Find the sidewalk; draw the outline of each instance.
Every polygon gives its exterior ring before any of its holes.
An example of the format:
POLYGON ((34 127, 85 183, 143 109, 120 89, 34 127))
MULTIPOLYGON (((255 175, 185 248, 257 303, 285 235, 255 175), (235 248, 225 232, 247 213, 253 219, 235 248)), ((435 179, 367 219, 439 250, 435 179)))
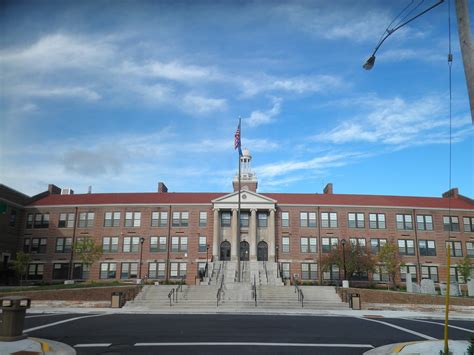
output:
MULTIPOLYGON (((426 341, 391 344, 370 350, 364 353, 364 355, 385 355, 389 354, 434 355, 440 354, 440 351, 444 350, 444 340, 435 340, 433 341, 426 341)), ((449 340, 448 343, 450 354, 455 355, 462 355, 467 354, 467 349, 469 346, 469 341, 449 340)))

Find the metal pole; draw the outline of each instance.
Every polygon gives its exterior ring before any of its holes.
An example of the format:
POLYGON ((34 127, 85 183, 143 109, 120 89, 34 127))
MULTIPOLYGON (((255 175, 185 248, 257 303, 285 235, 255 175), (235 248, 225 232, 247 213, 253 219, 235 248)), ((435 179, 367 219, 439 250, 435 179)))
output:
POLYGON ((346 241, 343 239, 341 242, 343 249, 343 260, 344 276, 344 280, 346 280, 346 269, 345 252, 345 247, 346 241))
MULTIPOLYGON (((75 207, 74 225, 73 229, 73 233, 71 245, 71 251, 69 263, 69 280, 73 280, 73 269, 74 249, 75 249, 74 245, 76 241, 76 232, 78 217, 78 207, 75 207)), ((67 222, 68 214, 67 212, 66 217, 66 224, 67 222)))
POLYGON ((450 286, 450 256, 451 252, 450 243, 449 241, 447 248, 447 283, 446 287, 445 306, 445 315, 444 336, 444 354, 449 354, 448 337, 448 328, 449 312, 449 308, 450 286))
POLYGON ((472 37, 468 7, 468 0, 455 0, 456 12, 460 45, 466 80, 467 88, 470 104, 471 117, 474 125, 474 47, 472 37))
POLYGON ((139 265, 138 278, 141 279, 142 261, 143 250, 143 246, 145 239, 146 238, 142 238, 144 237, 140 238, 140 256, 139 265))
MULTIPOLYGON (((237 255, 238 277, 238 282, 241 282, 240 258, 240 246, 241 232, 240 223, 241 201, 241 158, 240 153, 241 147, 239 147, 239 159, 238 180, 238 205, 237 238, 237 248, 238 255, 237 255)), ((240 146, 241 144, 242 131, 241 124, 241 119, 239 116, 240 141, 240 146)))

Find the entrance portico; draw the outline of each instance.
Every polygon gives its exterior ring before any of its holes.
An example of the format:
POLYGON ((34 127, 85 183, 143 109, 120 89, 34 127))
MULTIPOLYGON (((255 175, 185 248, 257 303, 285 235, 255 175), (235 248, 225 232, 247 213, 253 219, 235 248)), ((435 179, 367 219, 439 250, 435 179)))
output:
POLYGON ((213 239, 213 253, 215 260, 221 260, 221 243, 226 241, 230 242, 231 252, 230 260, 236 260, 240 257, 243 260, 257 261, 257 252, 259 243, 264 242, 267 247, 267 259, 273 260, 275 253, 275 207, 276 201, 252 191, 246 190, 240 192, 241 204, 241 222, 238 221, 238 191, 212 201, 214 210, 213 239), (240 228, 241 241, 238 240, 238 228, 240 228), (245 213, 246 217, 242 218, 245 213))

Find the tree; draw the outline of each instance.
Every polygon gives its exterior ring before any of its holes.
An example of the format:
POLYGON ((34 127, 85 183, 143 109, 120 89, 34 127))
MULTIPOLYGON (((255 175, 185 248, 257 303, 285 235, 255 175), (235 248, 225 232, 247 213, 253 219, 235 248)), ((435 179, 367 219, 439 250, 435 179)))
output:
POLYGON ((404 263, 399 253, 398 246, 392 241, 390 241, 381 248, 379 253, 378 260, 383 266, 383 267, 388 274, 393 284, 393 288, 397 288, 396 279, 400 271, 400 267, 404 265, 404 263))
POLYGON ((78 238, 74 245, 74 252, 76 256, 82 263, 85 267, 86 266, 88 270, 90 266, 101 258, 103 254, 103 250, 101 245, 97 245, 92 239, 88 237, 78 238))
MULTIPOLYGON (((350 244, 345 246, 345 262, 346 276, 348 280, 352 279, 354 275, 364 273, 373 272, 375 268, 375 260, 365 248, 362 248, 357 245, 355 246, 350 244)), ((323 271, 328 271, 333 266, 338 266, 339 270, 344 270, 344 248, 340 244, 336 249, 332 249, 328 254, 323 256, 321 260, 321 267, 323 271)))
POLYGON ((20 278, 20 286, 22 286, 23 280, 23 276, 27 275, 28 266, 31 260, 30 255, 23 252, 24 251, 20 251, 16 253, 16 257, 11 263, 12 267, 20 278))
POLYGON ((459 274, 463 279, 466 283, 471 276, 471 271, 473 267, 470 257, 467 255, 459 262, 458 263, 458 268, 459 274))

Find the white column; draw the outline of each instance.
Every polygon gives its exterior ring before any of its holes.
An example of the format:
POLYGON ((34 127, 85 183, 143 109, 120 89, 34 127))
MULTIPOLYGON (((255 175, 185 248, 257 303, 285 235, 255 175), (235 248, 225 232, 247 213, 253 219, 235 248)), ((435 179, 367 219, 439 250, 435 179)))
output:
POLYGON ((270 209, 268 225, 268 239, 269 243, 268 258, 269 261, 274 261, 275 259, 275 209, 270 209))
POLYGON ((214 261, 218 261, 219 259, 219 254, 220 234, 220 229, 219 227, 220 223, 219 214, 219 209, 214 209, 213 231, 213 245, 212 254, 214 257, 214 261))
POLYGON ((257 245, 256 234, 256 214, 257 210, 255 209, 251 209, 250 223, 249 226, 250 254, 250 260, 256 260, 257 245))
POLYGON ((232 240, 231 245, 231 260, 237 260, 238 253, 237 238, 237 233, 238 223, 237 218, 238 212, 237 208, 232 210, 231 231, 231 236, 232 240))

